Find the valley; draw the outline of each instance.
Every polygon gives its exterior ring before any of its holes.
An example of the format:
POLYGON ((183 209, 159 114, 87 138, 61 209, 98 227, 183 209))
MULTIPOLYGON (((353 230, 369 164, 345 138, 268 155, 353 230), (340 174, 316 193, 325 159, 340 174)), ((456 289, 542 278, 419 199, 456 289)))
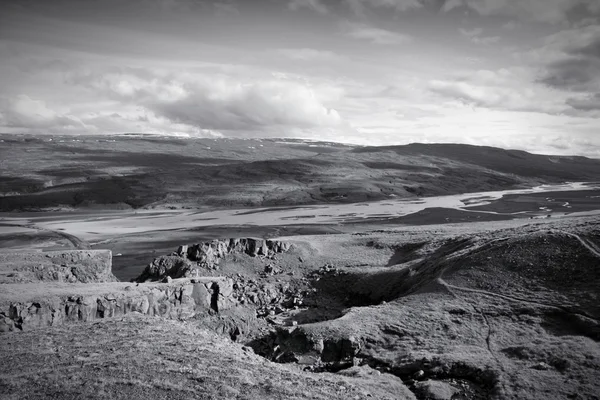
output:
POLYGON ((32 160, 55 143, 37 140, 21 154, 17 144, 2 166, 24 165, 21 175, 6 167, 0 217, 0 358, 0 389, 10 398, 110 398, 369 399, 501 399, 596 398, 600 376, 600 291, 600 164, 590 159, 549 157, 485 148, 415 145, 376 149, 295 141, 215 141, 215 174, 196 180, 205 167, 190 161, 204 156, 198 149, 209 141, 183 142, 178 139, 140 138, 96 142, 90 138, 61 143, 73 156, 56 161, 54 151, 37 164, 32 160), (151 169, 148 176, 162 176, 161 181, 130 181, 139 168, 151 169), (181 157, 183 164, 152 162, 164 144, 164 157, 181 157), (136 158, 120 158, 112 146, 138 149, 136 158), (460 167, 469 185, 456 186, 451 170, 460 167), (282 149, 303 159, 303 169, 297 171, 282 149), (232 164, 247 182, 244 188, 233 185, 232 164), (490 155, 518 158, 529 167, 495 160, 490 155), (91 152, 91 143, 107 149, 101 159, 91 152), (257 155, 248 149, 260 142, 266 150, 257 155), (120 180, 121 192, 102 185, 120 180), (280 195, 264 195, 274 187, 282 189, 280 195), (146 197, 164 189, 168 196, 146 197), (373 161, 385 154, 395 161, 373 161), (320 161, 305 161, 307 151, 320 161), (268 169, 247 170, 267 162, 268 169), (115 169, 128 159, 129 169, 115 169), (82 181, 75 171, 87 171, 82 181), (44 163, 56 163, 51 172, 44 163), (184 170, 193 174, 179 178, 184 170))

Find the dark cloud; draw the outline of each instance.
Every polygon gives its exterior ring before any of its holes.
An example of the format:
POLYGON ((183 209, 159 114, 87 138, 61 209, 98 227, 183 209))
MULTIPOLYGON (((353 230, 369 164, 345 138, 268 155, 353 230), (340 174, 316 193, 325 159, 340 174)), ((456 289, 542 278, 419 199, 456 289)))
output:
POLYGON ((599 36, 595 38, 588 44, 580 48, 575 50, 574 53, 576 54, 578 53, 582 55, 591 57, 593 58, 600 59, 600 34, 599 36))
POLYGON ((474 11, 483 16, 502 16, 548 23, 557 24, 565 22, 572 22, 587 18, 593 15, 600 15, 600 6, 597 0, 555 0, 551 1, 545 0, 446 0, 443 7, 446 12, 456 8, 466 7, 474 11))
POLYGON ((539 82, 561 90, 586 92, 600 90, 600 26, 587 26, 562 31, 547 38, 547 44, 544 51, 551 56, 551 61, 547 63, 541 74, 539 82))
POLYGON ((566 101, 567 105, 571 107, 576 110, 583 111, 600 111, 600 93, 596 93, 586 98, 571 98, 566 101))
POLYGON ((587 91, 599 85, 598 79, 600 75, 600 60, 596 60, 582 57, 580 58, 569 57, 558 61, 553 62, 546 66, 539 81, 540 82, 554 88, 573 91, 587 91))

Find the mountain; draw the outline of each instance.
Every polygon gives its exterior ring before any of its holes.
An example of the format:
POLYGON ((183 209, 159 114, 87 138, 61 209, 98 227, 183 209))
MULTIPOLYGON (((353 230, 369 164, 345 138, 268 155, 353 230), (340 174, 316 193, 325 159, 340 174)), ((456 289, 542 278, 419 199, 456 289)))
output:
POLYGON ((243 207, 354 202, 506 189, 569 181, 600 181, 600 160, 586 158, 537 155, 522 151, 457 144, 413 144, 402 146, 364 147, 322 142, 276 139, 193 139, 146 136, 69 136, 43 137, 0 135, 0 157, 3 161, 0 176, 0 211, 35 210, 53 208, 116 208, 243 207))

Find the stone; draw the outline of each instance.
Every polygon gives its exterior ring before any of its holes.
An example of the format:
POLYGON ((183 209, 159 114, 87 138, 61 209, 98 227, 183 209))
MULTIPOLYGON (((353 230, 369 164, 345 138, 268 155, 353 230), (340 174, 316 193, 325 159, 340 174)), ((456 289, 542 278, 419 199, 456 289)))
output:
POLYGON ((448 383, 440 381, 427 380, 422 382, 417 382, 414 386, 417 393, 424 398, 435 400, 451 400, 454 395, 460 391, 448 383))
POLYGON ((201 282, 193 284, 187 281, 172 282, 170 286, 145 284, 138 287, 126 286, 131 290, 97 295, 81 295, 44 298, 44 300, 12 303, 4 308, 0 307, 0 332, 21 330, 25 331, 75 322, 83 322, 121 316, 132 313, 176 319, 188 319, 205 312, 217 312, 235 307, 238 303, 232 296, 233 281, 228 278, 206 278, 201 282))
POLYGON ((112 273, 112 252, 108 250, 65 250, 61 251, 38 252, 30 251, 4 253, 0 253, 0 283, 19 283, 47 281, 52 281, 72 283, 86 283, 117 282, 116 278, 112 273))
MULTIPOLYGON (((190 245, 181 245, 175 252, 170 255, 158 257, 150 264, 136 280, 138 282, 159 281, 167 275, 175 279, 183 277, 195 277, 203 275, 202 270, 218 270, 220 261, 230 254, 245 254, 253 257, 262 256, 271 258, 277 253, 288 251, 291 247, 290 243, 274 240, 267 240, 252 238, 233 238, 224 240, 216 240, 190 245)), ((279 273, 274 266, 273 272, 266 273, 279 273)))
POLYGON ((537 370, 549 370, 551 367, 547 363, 543 362, 540 362, 530 367, 537 370))
POLYGON ((188 245, 180 245, 177 250, 177 255, 182 256, 183 256, 187 257, 188 249, 188 245))
POLYGON ((424 372, 423 370, 418 370, 420 371, 415 372, 412 377, 415 379, 419 379, 423 378, 425 373, 424 372))
POLYGON ((14 325, 13 321, 9 318, 0 316, 0 332, 6 332, 13 331, 14 329, 14 325))
POLYGON ((151 263, 136 280, 138 282, 159 281, 168 276, 172 278, 179 278, 186 277, 191 274, 192 269, 192 265, 188 259, 178 256, 162 256, 155 259, 151 263))

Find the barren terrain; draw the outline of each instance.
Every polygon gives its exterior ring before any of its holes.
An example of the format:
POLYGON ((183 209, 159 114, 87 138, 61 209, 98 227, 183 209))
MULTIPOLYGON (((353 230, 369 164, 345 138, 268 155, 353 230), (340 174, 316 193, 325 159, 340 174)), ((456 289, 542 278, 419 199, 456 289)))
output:
POLYGON ((356 147, 295 141, 218 141, 136 137, 111 140, 87 137, 43 139, 19 136, 4 139, 0 234, 0 393, 10 399, 42 398, 411 399, 598 399, 600 375, 600 238, 599 163, 591 159, 541 156, 505 150, 453 145, 414 145, 385 148, 356 147))

